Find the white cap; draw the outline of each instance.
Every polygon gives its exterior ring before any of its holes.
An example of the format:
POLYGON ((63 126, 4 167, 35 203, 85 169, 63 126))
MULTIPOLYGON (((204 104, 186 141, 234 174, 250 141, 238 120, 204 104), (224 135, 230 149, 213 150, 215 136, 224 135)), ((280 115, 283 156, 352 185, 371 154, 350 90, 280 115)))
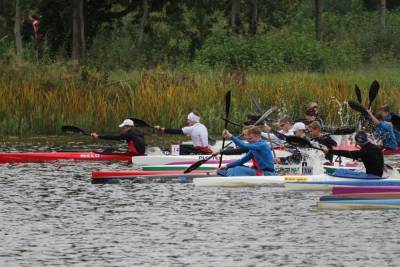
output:
POLYGON ((134 122, 130 119, 126 119, 122 122, 123 123, 118 126, 121 128, 126 126, 131 127, 135 126, 134 125, 134 122))
POLYGON ((187 119, 195 123, 201 122, 200 121, 200 117, 196 115, 192 112, 190 114, 189 112, 187 119))
POLYGON ((298 123, 295 123, 292 129, 290 130, 294 132, 302 130, 304 131, 306 130, 306 126, 305 124, 301 122, 296 122, 298 123))

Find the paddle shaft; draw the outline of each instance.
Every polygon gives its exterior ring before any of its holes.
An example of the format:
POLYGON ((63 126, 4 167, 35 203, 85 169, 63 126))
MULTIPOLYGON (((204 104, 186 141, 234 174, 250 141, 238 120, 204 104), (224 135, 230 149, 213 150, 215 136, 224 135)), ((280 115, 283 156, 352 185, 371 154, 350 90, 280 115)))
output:
MULTIPOLYGON (((227 129, 228 125, 228 121, 227 121, 229 118, 230 109, 231 101, 231 91, 228 91, 225 96, 225 118, 227 119, 224 124, 224 129, 227 129)), ((225 147, 225 137, 223 137, 222 144, 222 151, 225 147)), ((217 168, 220 168, 222 164, 222 161, 223 155, 221 155, 219 163, 219 167, 217 168)))

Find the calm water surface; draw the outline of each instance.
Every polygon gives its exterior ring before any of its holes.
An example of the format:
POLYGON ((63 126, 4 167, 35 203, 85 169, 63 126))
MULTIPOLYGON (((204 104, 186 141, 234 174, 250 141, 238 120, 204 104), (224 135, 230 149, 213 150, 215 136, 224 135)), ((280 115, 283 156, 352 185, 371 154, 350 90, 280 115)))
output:
MULTIPOLYGON (((288 192, 283 188, 245 188, 233 189, 211 188, 195 188, 190 184, 168 183, 136 183, 127 181, 117 184, 95 185, 90 183, 90 171, 100 169, 119 169, 129 167, 123 163, 86 163, 61 162, 53 164, 0 165, 0 236, 2 241, 0 245, 0 266, 400 266, 400 260, 400 211, 393 210, 381 211, 318 211, 314 206, 321 193, 298 193, 288 192)), ((56 142, 52 140, 48 143, 39 140, 13 144, 3 143, 2 150, 41 149, 70 147, 91 149, 85 143, 69 141, 56 142)))

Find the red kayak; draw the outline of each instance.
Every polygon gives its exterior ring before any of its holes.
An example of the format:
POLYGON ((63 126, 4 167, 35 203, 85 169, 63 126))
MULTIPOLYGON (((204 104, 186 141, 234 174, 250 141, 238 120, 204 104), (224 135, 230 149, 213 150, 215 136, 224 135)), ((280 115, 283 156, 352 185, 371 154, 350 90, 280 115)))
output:
POLYGON ((146 171, 136 170, 116 171, 111 170, 107 171, 92 171, 92 180, 113 179, 133 179, 139 177, 170 177, 189 176, 187 177, 194 176, 203 176, 216 175, 215 171, 205 170, 195 170, 185 175, 183 171, 146 171))
POLYGON ((105 154, 93 152, 14 152, 8 153, 0 153, 0 163, 26 163, 33 162, 31 163, 63 160, 89 161, 132 161, 132 156, 116 154, 105 154))

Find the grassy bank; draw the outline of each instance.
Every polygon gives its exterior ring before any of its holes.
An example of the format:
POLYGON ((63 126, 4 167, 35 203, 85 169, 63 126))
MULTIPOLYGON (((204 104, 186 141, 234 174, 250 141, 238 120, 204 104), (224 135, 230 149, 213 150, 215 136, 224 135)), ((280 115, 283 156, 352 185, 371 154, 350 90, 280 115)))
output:
POLYGON ((232 118, 238 121, 244 121, 246 113, 254 110, 251 104, 249 93, 255 93, 266 107, 276 105, 293 117, 301 116, 307 102, 314 101, 320 103, 321 110, 330 124, 338 124, 351 122, 356 113, 348 111, 344 101, 355 98, 353 90, 355 82, 362 88, 366 100, 368 93, 367 89, 373 80, 377 79, 381 85, 381 90, 375 105, 386 103, 392 105, 396 110, 400 110, 400 87, 397 80, 399 76, 400 69, 370 69, 372 70, 320 73, 308 73, 298 72, 271 74, 265 73, 215 72, 169 71, 160 69, 128 73, 124 72, 102 73, 92 69, 80 68, 73 65, 64 64, 38 67, 24 66, 14 67, 2 72, 0 78, 0 134, 5 135, 57 134, 62 124, 73 124, 83 128, 104 131, 116 130, 116 125, 126 117, 134 117, 141 118, 151 123, 174 127, 184 125, 186 113, 193 109, 199 110, 205 123, 214 134, 222 129, 221 117, 224 108, 223 97, 227 90, 233 90, 232 118))

